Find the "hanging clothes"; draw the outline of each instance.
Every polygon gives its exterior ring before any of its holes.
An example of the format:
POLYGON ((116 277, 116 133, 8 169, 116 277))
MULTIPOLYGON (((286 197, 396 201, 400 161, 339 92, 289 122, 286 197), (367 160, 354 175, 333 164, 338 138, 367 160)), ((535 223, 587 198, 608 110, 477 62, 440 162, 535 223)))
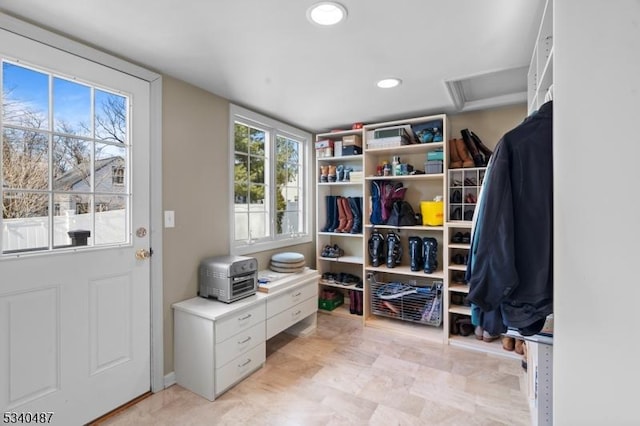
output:
POLYGON ((552 101, 548 101, 518 126, 505 134, 499 142, 488 166, 474 217, 471 248, 466 277, 469 284, 468 300, 485 312, 500 309, 505 325, 516 328, 524 335, 534 335, 542 329, 546 316, 553 312, 553 186, 552 163, 552 101))

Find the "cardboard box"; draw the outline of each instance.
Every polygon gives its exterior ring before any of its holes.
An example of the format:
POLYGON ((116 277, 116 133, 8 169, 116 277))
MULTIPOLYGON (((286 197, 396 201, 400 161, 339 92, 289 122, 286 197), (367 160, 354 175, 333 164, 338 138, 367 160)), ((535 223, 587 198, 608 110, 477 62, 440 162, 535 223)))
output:
POLYGON ((342 142, 343 146, 350 146, 354 145, 360 147, 362 147, 362 139, 360 135, 347 135, 349 136, 345 136, 342 138, 342 142))

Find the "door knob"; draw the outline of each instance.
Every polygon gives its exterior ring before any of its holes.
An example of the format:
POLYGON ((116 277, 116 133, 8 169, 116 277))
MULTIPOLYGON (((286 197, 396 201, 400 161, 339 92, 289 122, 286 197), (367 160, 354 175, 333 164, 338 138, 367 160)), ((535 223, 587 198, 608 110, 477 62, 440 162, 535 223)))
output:
POLYGON ((143 260, 147 259, 151 257, 151 253, 150 250, 144 249, 138 249, 135 253, 135 258, 138 260, 143 260))

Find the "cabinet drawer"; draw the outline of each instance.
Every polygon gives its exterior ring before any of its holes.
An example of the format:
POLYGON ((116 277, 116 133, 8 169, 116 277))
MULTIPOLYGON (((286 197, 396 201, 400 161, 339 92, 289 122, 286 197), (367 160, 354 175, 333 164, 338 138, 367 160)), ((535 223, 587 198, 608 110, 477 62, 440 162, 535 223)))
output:
POLYGON ((318 285, 316 277, 306 283, 284 291, 281 294, 275 295, 267 300, 267 318, 270 318, 299 303, 309 298, 317 296, 318 285))
POLYGON ((264 364, 266 357, 266 345, 263 340, 261 343, 242 355, 238 356, 225 365, 216 369, 216 394, 217 396, 236 383, 257 369, 264 364))
POLYGON ((245 309, 235 312, 231 315, 215 322, 216 343, 224 341, 243 330, 246 330, 255 325, 265 320, 265 306, 264 301, 245 309))
POLYGON ((242 331, 226 340, 217 344, 215 348, 215 364, 217 367, 225 365, 234 358, 246 352, 261 342, 264 342, 265 338, 265 322, 260 322, 247 329, 242 331))
POLYGON ((272 317, 267 319, 266 332, 266 338, 269 339, 284 330, 313 313, 317 312, 317 303, 318 305, 317 297, 314 296, 272 317))

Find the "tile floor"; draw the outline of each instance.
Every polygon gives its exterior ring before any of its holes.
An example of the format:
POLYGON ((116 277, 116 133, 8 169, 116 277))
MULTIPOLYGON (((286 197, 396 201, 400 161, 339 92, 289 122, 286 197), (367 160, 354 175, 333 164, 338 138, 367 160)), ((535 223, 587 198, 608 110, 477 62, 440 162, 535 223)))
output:
POLYGON ((298 338, 282 333, 268 341, 266 365, 212 403, 176 384, 143 400, 132 407, 100 423, 106 425, 381 425, 530 425, 529 406, 524 391, 526 385, 520 361, 474 351, 426 342, 387 331, 363 327, 357 320, 318 313, 318 330, 311 336, 298 338))

